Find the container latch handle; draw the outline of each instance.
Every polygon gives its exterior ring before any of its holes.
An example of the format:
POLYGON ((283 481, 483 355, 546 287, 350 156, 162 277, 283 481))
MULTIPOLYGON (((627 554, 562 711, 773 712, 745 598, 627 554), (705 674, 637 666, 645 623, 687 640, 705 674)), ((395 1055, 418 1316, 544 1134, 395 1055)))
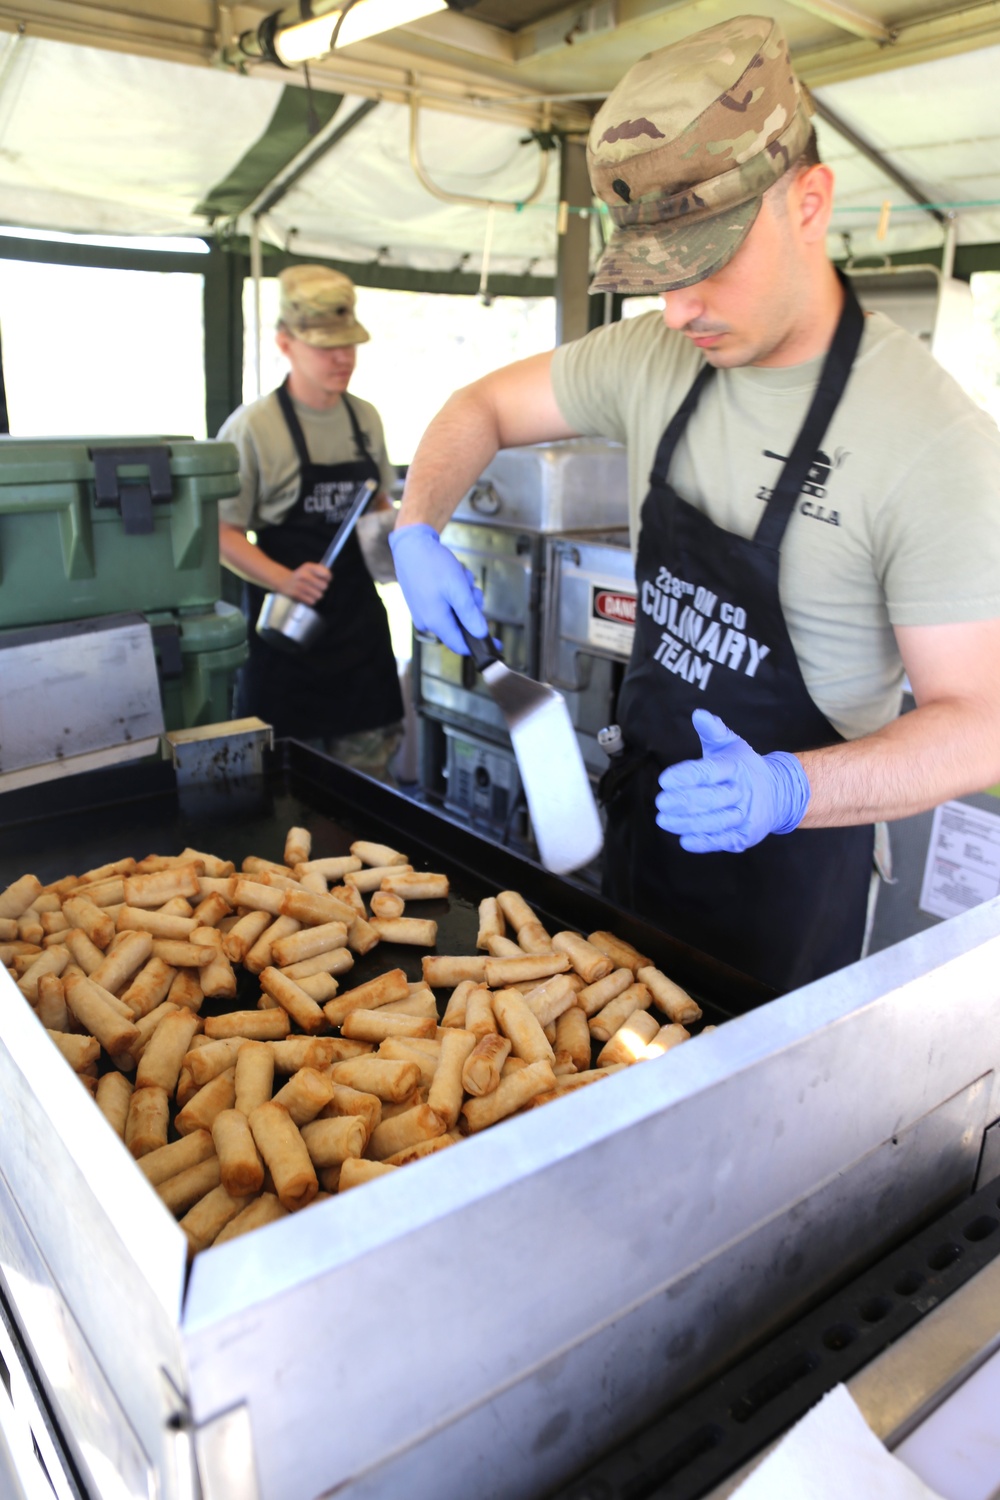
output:
POLYGON ((173 495, 169 446, 148 446, 144 447, 95 447, 88 451, 94 465, 94 502, 97 507, 116 507, 121 514, 125 535, 152 534, 154 527, 152 504, 171 502, 173 495), (149 473, 146 479, 121 479, 118 470, 125 465, 145 465, 149 473))

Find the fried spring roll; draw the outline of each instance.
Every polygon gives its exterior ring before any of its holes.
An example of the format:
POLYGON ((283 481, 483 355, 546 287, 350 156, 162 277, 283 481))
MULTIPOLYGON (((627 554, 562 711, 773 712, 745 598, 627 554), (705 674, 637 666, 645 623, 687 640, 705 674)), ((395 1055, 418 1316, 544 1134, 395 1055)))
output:
POLYGON ((375 917, 369 925, 382 942, 429 947, 435 946, 437 938, 437 922, 432 920, 402 917, 389 919, 375 917))
POLYGON ((250 855, 244 858, 241 864, 241 870, 246 873, 263 872, 271 872, 286 877, 292 875, 289 867, 284 864, 250 855))
POLYGON ((219 1111, 212 1123, 211 1132, 220 1167, 221 1185, 234 1197, 247 1196, 260 1192, 264 1179, 264 1168, 245 1114, 236 1109, 219 1111))
POLYGON ((204 876, 210 878, 227 878, 233 874, 235 867, 233 861, 221 859, 217 856, 188 847, 181 851, 178 857, 179 863, 201 862, 204 872, 204 876))
POLYGON ((587 1015, 579 1005, 574 1005, 560 1015, 556 1022, 556 1040, 554 1045, 557 1055, 564 1053, 570 1057, 575 1071, 581 1072, 589 1069, 591 1065, 592 1042, 587 1015))
POLYGON ((429 1018, 399 1014, 386 1014, 385 1007, 377 1010, 352 1010, 341 1025, 341 1032, 343 1036, 353 1040, 379 1042, 389 1037, 412 1037, 433 1038, 436 1031, 436 1021, 429 1018))
POLYGON ((374 979, 341 993, 336 999, 324 1005, 324 1014, 331 1025, 340 1026, 351 1012, 358 1009, 375 1010, 391 1002, 408 997, 409 989, 405 973, 400 967, 385 972, 374 979))
POLYGON ((372 867, 387 866, 405 866, 409 863, 405 855, 388 846, 373 842, 365 841, 356 841, 350 845, 350 853, 361 860, 364 865, 372 867))
POLYGON ((189 863, 146 874, 135 874, 124 878, 124 901, 128 906, 144 908, 160 908, 175 897, 200 897, 199 878, 203 872, 196 863, 189 863))
POLYGON ((28 1000, 33 1004, 37 1002, 39 985, 44 976, 51 975, 60 977, 70 962, 70 951, 62 945, 56 945, 39 954, 25 971, 18 982, 18 987, 28 1000))
POLYGON ((135 1083, 137 1088, 156 1086, 162 1088, 171 1096, 175 1091, 183 1060, 189 1049, 192 1038, 201 1025, 200 1017, 186 1010, 180 1010, 163 1018, 150 1038, 138 1063, 135 1083))
POLYGON ((314 1166, 318 1168, 327 1168, 340 1165, 349 1158, 359 1158, 364 1152, 368 1139, 368 1131, 364 1119, 357 1115, 344 1115, 305 1123, 301 1128, 301 1133, 314 1166))
POLYGON ((690 1039, 690 1034, 684 1026, 678 1023, 668 1023, 658 1029, 641 1054, 643 1060, 651 1060, 662 1055, 676 1046, 690 1039))
POLYGON ((602 952, 591 945, 578 933, 568 930, 555 933, 552 939, 552 946, 555 951, 566 953, 574 970, 582 977, 586 984, 591 984, 611 973, 614 967, 612 960, 602 952))
POLYGON ((518 943, 505 936, 499 935, 492 935, 487 938, 485 946, 489 955, 495 958, 515 958, 523 955, 524 950, 519 947, 518 943))
MULTIPOLYGON (((145 1155, 139 1162, 140 1169, 153 1186, 157 1186, 171 1178, 215 1156, 215 1149, 211 1133, 207 1130, 201 1129, 145 1155)), ((121 1076, 108 1074, 108 1078, 121 1076)), ((121 1080, 127 1088, 127 1080, 121 1080)))
POLYGON ((394 1166, 385 1163, 353 1158, 348 1158, 342 1165, 339 1176, 338 1192, 343 1192, 373 1180, 377 1177, 387 1175, 396 1170, 394 1166))
POLYGON ((48 1030, 48 1035, 74 1072, 80 1072, 91 1064, 96 1063, 100 1055, 100 1045, 94 1037, 78 1034, 69 1034, 48 1030))
POLYGON ((229 1222, 235 1218, 247 1205, 246 1197, 234 1197, 220 1183, 200 1200, 180 1219, 179 1224, 187 1237, 189 1254, 191 1258, 211 1245, 229 1222))
POLYGON ((281 937, 271 943, 271 962, 275 967, 286 968, 338 949, 345 948, 347 944, 348 924, 341 920, 332 920, 321 924, 305 927, 287 936, 281 937))
POLYGON ((271 966, 273 961, 273 948, 276 943, 291 936, 299 931, 301 924, 296 918, 287 915, 283 915, 276 918, 265 930, 244 956, 243 966, 252 973, 261 973, 263 969, 271 966))
POLYGON ((62 940, 71 953, 73 960, 88 977, 103 963, 105 956, 102 950, 96 946, 81 929, 71 928, 62 940))
MULTIPOLYGON (((70 930, 70 924, 61 910, 55 911, 46 911, 40 914, 40 924, 46 937, 70 930)), ((0 936, 10 928, 14 930, 8 934, 12 938, 18 938, 18 922, 12 921, 0 921, 0 936)))
POLYGON ((330 894, 351 908, 355 917, 367 918, 367 912, 363 898, 359 892, 354 886, 344 884, 331 888, 330 894))
POLYGON ((199 970, 183 969, 176 972, 168 990, 167 999, 179 1007, 188 1009, 196 1013, 200 1011, 204 996, 199 979, 199 970))
POLYGON ((133 1088, 131 1082, 118 1071, 109 1071, 99 1078, 95 1097, 97 1105, 119 1138, 124 1141, 126 1125, 133 1088))
POLYGON ((193 917, 174 915, 124 905, 118 911, 116 923, 118 932, 133 931, 145 931, 155 939, 185 942, 197 924, 193 917))
POLYGON ((658 1020, 648 1011, 638 1010, 633 1012, 618 1030, 614 1033, 601 1050, 596 1060, 598 1068, 618 1063, 628 1065, 636 1062, 644 1056, 645 1050, 660 1030, 658 1020))
POLYGON ((630 944, 607 931, 599 930, 588 934, 587 939, 592 945, 612 959, 615 967, 628 967, 636 977, 639 967, 650 966, 651 960, 643 955, 630 944))
MULTIPOLYGON (((510 1040, 497 1034, 481 1036, 465 1062, 462 1074, 462 1085, 466 1093, 480 1097, 492 1092, 499 1084, 503 1065, 511 1050, 510 1040)), ((589 1036, 588 1032, 588 1056, 589 1052, 589 1036)))
POLYGON ((385 919, 392 919, 401 917, 405 910, 405 902, 403 897, 392 892, 381 889, 372 893, 370 904, 373 917, 385 919))
POLYGON ((140 1035, 135 1025, 118 1013, 117 1009, 104 998, 107 993, 84 976, 72 973, 64 981, 67 1002, 74 1015, 84 1029, 94 1036, 113 1058, 130 1050, 140 1035))
POLYGON ((657 968, 650 965, 639 969, 636 976, 639 981, 647 985, 655 1004, 667 1017, 671 1023, 686 1025, 701 1018, 702 1010, 695 1000, 657 968))
POLYGON ((417 1143, 442 1135, 445 1131, 446 1125, 440 1116, 427 1104, 419 1104, 409 1110, 382 1121, 373 1133, 366 1149, 366 1155, 373 1160, 381 1160, 417 1143))
POLYGON ((135 1021, 135 1026, 138 1036, 128 1049, 128 1053, 115 1060, 118 1067, 132 1068, 137 1064, 147 1043, 162 1020, 179 1009, 169 1002, 163 1002, 152 1011, 135 1021))
POLYGON ((115 932, 115 921, 102 909, 97 907, 84 896, 71 896, 63 903, 63 912, 72 926, 83 931, 98 948, 105 949, 111 941, 115 932))
POLYGON ((414 1048, 406 1038, 388 1038, 381 1043, 377 1056, 391 1060, 415 1063, 420 1070, 420 1087, 429 1089, 433 1081, 440 1057, 439 1053, 432 1055, 414 1048))
POLYGON ((223 949, 222 935, 213 927, 197 927, 192 935, 192 941, 199 945, 211 948, 214 955, 210 963, 202 967, 199 972, 199 983, 204 996, 219 999, 235 999, 237 991, 237 981, 232 966, 223 949))
POLYGON ((633 972, 629 967, 621 967, 579 992, 576 1002, 588 1017, 595 1015, 608 1003, 623 993, 635 982, 633 972))
POLYGON ((545 1027, 556 1021, 567 1010, 576 1005, 577 991, 569 974, 560 974, 532 988, 524 995, 525 1003, 535 1015, 541 1025, 545 1027))
POLYGON ((319 1119, 346 1116, 355 1116, 361 1118, 365 1126, 366 1140, 382 1121, 382 1101, 375 1095, 363 1092, 342 1084, 334 1084, 332 1097, 320 1112, 319 1119))
POLYGON ((269 1101, 272 1095, 275 1066, 275 1057, 272 1048, 283 1044, 238 1040, 238 1046, 235 1059, 234 1090, 234 1108, 247 1116, 258 1105, 269 1101))
POLYGON ((433 1020, 436 1027, 438 1018, 438 1007, 432 991, 428 988, 422 986, 403 999, 391 1002, 379 1009, 382 1014, 404 1014, 433 1020))
POLYGON ((409 864, 394 866, 380 866, 368 868, 346 874, 344 878, 344 884, 353 888, 359 893, 368 893, 373 892, 381 888, 383 879, 395 873, 413 873, 412 868, 409 864))
POLYGON ((296 865, 307 862, 311 853, 312 839, 311 833, 304 827, 293 826, 288 830, 285 840, 283 857, 285 865, 294 869, 296 865))
POLYGON ((149 1087, 134 1090, 131 1096, 125 1129, 125 1143, 134 1157, 139 1158, 167 1144, 167 1134, 169 1123, 169 1100, 165 1090, 158 1087, 149 1087))
POLYGON ((475 1133, 514 1113, 537 1095, 553 1089, 557 1080, 549 1062, 535 1062, 512 1074, 503 1077, 495 1090, 479 1098, 467 1100, 461 1109, 469 1131, 475 1133))
POLYGON ((260 910, 251 910, 237 920, 235 924, 225 933, 223 943, 226 954, 232 963, 242 963, 250 950, 272 924, 272 920, 269 912, 260 910))
MULTIPOLYGON (((11 942, 18 939, 18 918, 0 918, 0 942, 11 942)), ((62 917, 61 909, 53 913, 44 913, 43 918, 43 926, 45 926, 44 915, 51 916, 57 916, 61 921, 63 927, 69 927, 68 919, 62 917)), ((46 930, 57 930, 54 928, 46 930)))
POLYGON ((442 1120, 449 1131, 456 1124, 463 1099, 463 1070, 478 1041, 477 1037, 469 1031, 452 1029, 445 1033, 441 1040, 440 1057, 428 1095, 427 1104, 442 1120))
POLYGON ((369 1057, 357 1057, 333 1064, 329 1070, 329 1075, 335 1084, 344 1084, 359 1091, 373 1094, 385 1103, 398 1102, 408 1097, 418 1085, 421 1071, 416 1063, 369 1057))
POLYGON ((643 983, 634 983, 604 1007, 590 1019, 589 1025, 592 1037, 596 1040, 606 1043, 635 1011, 646 1009, 650 1002, 650 994, 648 989, 643 983))
POLYGON ((200 1200, 220 1184, 221 1178, 220 1163, 210 1135, 206 1132, 199 1132, 208 1136, 210 1155, 154 1184, 157 1194, 171 1213, 178 1217, 182 1216, 200 1200))
POLYGON ((234 1218, 229 1221, 212 1242, 213 1248, 252 1230, 286 1217, 288 1213, 274 1193, 263 1193, 244 1207, 234 1218))
POLYGON ((214 949, 204 945, 178 940, 153 938, 153 956, 174 968, 203 968, 214 959, 214 949))
POLYGON ((34 874, 27 874, 5 888, 0 894, 0 918, 17 919, 32 906, 35 900, 42 895, 43 888, 41 883, 34 874))
POLYGON ((432 988, 452 988, 464 980, 471 980, 478 985, 483 985, 486 981, 486 972, 487 956, 455 955, 442 956, 436 955, 427 955, 422 958, 422 975, 425 982, 432 988))
POLYGON ((294 981, 290 980, 275 967, 267 967, 261 972, 260 979, 262 990, 272 999, 309 1035, 328 1027, 328 1021, 321 1007, 294 981))
POLYGON ((136 1019, 149 1014, 168 996, 178 971, 159 957, 153 956, 146 962, 123 992, 121 999, 129 1007, 136 1019))
POLYGON ((554 951, 552 939, 542 924, 534 920, 517 928, 517 945, 520 952, 536 955, 550 954, 554 951))
POLYGON ((352 951, 360 956, 370 951, 380 940, 378 935, 373 926, 362 916, 356 914, 348 929, 348 945, 352 951))
POLYGON ((304 977, 295 981, 299 986, 317 1005, 322 1006, 337 995, 339 988, 337 980, 330 973, 322 973, 311 976, 304 977))
POLYGON ((268 911, 274 919, 281 915, 281 904, 285 892, 283 887, 278 885, 267 885, 244 876, 236 876, 234 880, 232 901, 236 907, 268 911))
POLYGON ((286 977, 298 983, 304 978, 320 975, 339 976, 351 969, 354 965, 354 956, 345 946, 319 953, 313 957, 281 968, 286 977))
POLYGON ((468 996, 476 986, 472 980, 466 980, 457 985, 453 991, 447 1003, 441 1022, 443 1028, 457 1027, 459 1029, 465 1029, 466 1007, 468 996))
POLYGON ((283 1206, 290 1211, 305 1207, 317 1195, 319 1184, 305 1142, 286 1109, 272 1101, 258 1106, 250 1112, 249 1123, 256 1145, 272 1177, 277 1195, 283 1206))
POLYGON ((482 985, 474 985, 467 995, 465 1011, 465 1028, 479 1037, 495 1033, 499 1030, 493 1008, 491 991, 482 985))
POLYGON ((337 921, 348 927, 356 913, 343 901, 331 894, 320 894, 307 891, 298 888, 284 892, 281 905, 281 913, 295 918, 304 926, 325 926, 337 921))
POLYGON ((441 873, 422 872, 391 868, 383 875, 379 888, 382 892, 396 893, 406 901, 417 900, 442 899, 448 896, 450 888, 449 878, 441 873))
POLYGON ((131 931, 121 935, 122 939, 88 977, 113 993, 120 995, 127 984, 152 955, 152 936, 147 932, 131 931))
POLYGON ((554 1051, 537 1019, 518 992, 510 989, 504 989, 493 994, 492 1005, 500 1030, 511 1042, 513 1051, 529 1063, 545 1062, 550 1065, 554 1062, 554 1051))
POLYGON ((476 944, 477 950, 488 950, 488 940, 493 936, 504 937, 506 926, 503 914, 495 897, 488 897, 479 902, 479 924, 476 944))
POLYGON ((280 1104, 287 1110, 291 1119, 300 1128, 314 1119, 331 1100, 335 1086, 331 1078, 315 1069, 306 1067, 294 1073, 274 1097, 273 1102, 280 1104))
POLYGON ((498 893, 496 900, 499 908, 511 929, 515 932, 537 920, 532 909, 518 892, 510 890, 498 893))
POLYGON ((72 1020, 65 1001, 64 987, 60 977, 53 974, 41 976, 38 986, 38 995, 35 1008, 36 1014, 43 1025, 48 1029, 67 1033, 71 1030, 72 1020))
POLYGON ((183 1065, 191 1071, 193 1081, 199 1088, 230 1067, 235 1065, 240 1048, 246 1044, 242 1037, 209 1040, 197 1048, 189 1050, 183 1059, 183 1065))
POLYGON ((522 980, 539 980, 570 970, 570 961, 564 953, 534 955, 526 954, 522 957, 502 959, 488 958, 485 963, 485 983, 492 988, 504 987, 522 980))
POLYGON ((307 861, 295 867, 294 873, 300 881, 304 875, 316 873, 329 881, 340 881, 347 873, 362 869, 362 861, 354 855, 321 858, 307 861))
POLYGON ((214 1017, 208 1017, 205 1021, 205 1035, 213 1039, 238 1036, 246 1039, 266 1041, 286 1038, 291 1030, 288 1014, 280 1007, 272 1010, 238 1011, 214 1017))
POLYGON ((177 1113, 174 1123, 178 1133, 184 1135, 198 1129, 211 1130, 215 1116, 223 1110, 233 1108, 235 1101, 235 1066, 220 1074, 196 1092, 177 1113))
POLYGON ((436 1153, 462 1141, 462 1136, 459 1131, 453 1130, 433 1138, 417 1142, 401 1149, 385 1159, 386 1163, 393 1166, 402 1166, 436 1153))
POLYGON ((202 927, 208 927, 217 928, 224 919, 232 914, 232 909, 225 897, 216 892, 211 892, 199 901, 192 914, 202 927))

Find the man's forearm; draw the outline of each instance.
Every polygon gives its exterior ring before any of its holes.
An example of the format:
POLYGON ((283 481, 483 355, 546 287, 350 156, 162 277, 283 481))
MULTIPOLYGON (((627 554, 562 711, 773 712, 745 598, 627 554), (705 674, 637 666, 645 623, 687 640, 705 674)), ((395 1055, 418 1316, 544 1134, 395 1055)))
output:
POLYGON ((492 407, 473 386, 462 389, 452 396, 427 428, 408 469, 403 499, 397 517, 397 527, 423 522, 442 530, 462 497, 479 477, 500 447, 498 426, 492 407))
POLYGON ((811 796, 801 827, 843 826, 901 818, 925 811, 946 800, 980 790, 1000 780, 1000 716, 992 706, 958 699, 932 702, 900 717, 874 734, 843 744, 797 754, 811 785, 811 796))
POLYGON ((224 565, 241 577, 267 590, 278 592, 284 591, 291 576, 290 570, 269 557, 255 545, 237 527, 222 525, 220 529, 220 555, 224 565))

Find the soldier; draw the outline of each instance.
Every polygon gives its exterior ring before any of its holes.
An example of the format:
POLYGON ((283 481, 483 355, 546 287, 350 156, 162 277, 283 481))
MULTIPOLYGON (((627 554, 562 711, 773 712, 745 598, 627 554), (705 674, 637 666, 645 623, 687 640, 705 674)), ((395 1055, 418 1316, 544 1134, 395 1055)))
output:
POLYGON ((402 737, 402 701, 386 612, 364 560, 356 528, 336 561, 333 574, 319 562, 359 486, 368 477, 379 482, 379 492, 356 526, 392 524, 387 492, 395 477, 386 455, 381 422, 374 406, 346 393, 355 366, 356 346, 370 337, 355 316, 355 290, 348 277, 318 264, 290 268, 281 273, 277 344, 291 367, 280 389, 234 412, 218 435, 235 443, 240 453, 240 495, 220 503, 220 547, 223 563, 244 579, 244 609, 248 622, 250 657, 237 685, 236 714, 256 715, 273 724, 276 732, 303 740, 380 779, 388 779, 388 764, 402 737), (317 609, 327 626, 318 643, 298 657, 277 650, 256 635, 255 625, 266 591, 277 592, 317 609))
POLYGON ((601 433, 629 445, 631 525, 638 591, 636 640, 617 709, 627 749, 606 777, 605 893, 667 931, 784 991, 859 958, 865 929, 876 821, 907 816, 1000 779, 1000 438, 993 426, 911 336, 880 315, 863 316, 850 285, 826 256, 834 176, 818 158, 807 105, 776 22, 744 15, 643 57, 614 90, 593 121, 588 150, 592 182, 616 226, 592 289, 662 294, 663 308, 497 372, 453 395, 420 442, 392 541, 398 575, 416 623, 462 652, 453 614, 477 636, 488 630, 462 570, 437 535, 453 507, 499 447, 601 433), (918 707, 899 717, 905 669, 918 707))

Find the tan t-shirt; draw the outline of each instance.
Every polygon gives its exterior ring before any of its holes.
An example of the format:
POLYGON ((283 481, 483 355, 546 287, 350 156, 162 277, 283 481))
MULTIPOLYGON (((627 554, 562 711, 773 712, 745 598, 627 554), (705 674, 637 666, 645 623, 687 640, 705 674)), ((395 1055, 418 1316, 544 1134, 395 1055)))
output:
MULTIPOLYGON (((1000 616, 1000 433, 917 341, 881 314, 869 314, 852 376, 782 541, 779 591, 782 607, 806 686, 817 705, 846 739, 872 732, 898 715, 904 674, 892 627, 974 621, 1000 616)), ((789 368, 747 367, 717 372, 704 392, 674 456, 669 478, 678 493, 723 529, 750 538, 804 419, 822 364, 822 358, 789 368)), ((637 546, 639 515, 659 439, 703 363, 690 341, 666 329, 658 312, 608 326, 556 350, 551 373, 556 400, 567 422, 582 435, 605 435, 628 445, 632 545, 637 546)))
MULTIPOLYGON (((242 529, 257 529, 264 525, 281 523, 292 507, 298 492, 300 463, 276 396, 273 392, 239 408, 226 419, 218 438, 235 443, 239 453, 240 492, 219 504, 219 519, 242 529)), ((293 400, 293 406, 301 426, 311 460, 319 465, 353 461, 359 457, 343 399, 328 411, 318 411, 293 400)), ((387 460, 382 425, 376 408, 350 393, 348 398, 381 477, 381 491, 388 492, 395 480, 395 472, 387 460)))

